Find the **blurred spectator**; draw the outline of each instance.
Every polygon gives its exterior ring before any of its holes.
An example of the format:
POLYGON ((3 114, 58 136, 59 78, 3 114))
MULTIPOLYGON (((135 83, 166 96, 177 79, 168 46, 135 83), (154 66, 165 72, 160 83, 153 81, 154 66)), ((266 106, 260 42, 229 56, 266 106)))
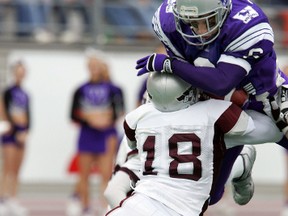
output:
POLYGON ((15 0, 16 13, 17 19, 17 35, 21 37, 22 36, 33 36, 37 42, 44 43, 48 43, 54 41, 54 36, 48 29, 48 25, 52 7, 52 2, 49 0, 15 0))
POLYGON ((10 123, 10 129, 3 134, 1 138, 2 144, 2 169, 0 195, 0 215, 25 215, 28 213, 27 209, 20 205, 17 200, 17 196, 19 179, 19 174, 22 164, 26 147, 26 142, 30 126, 29 96, 21 86, 26 74, 26 69, 22 62, 17 62, 13 65, 12 70, 14 79, 14 83, 5 90, 3 98, 4 112, 4 116, 1 117, 10 123))
POLYGON ((56 0, 55 2, 56 16, 58 17, 58 21, 61 29, 61 33, 60 40, 65 43, 70 43, 79 42, 82 38, 83 33, 92 34, 92 28, 91 24, 93 13, 92 15, 93 7, 93 1, 89 0, 56 0), (82 19, 80 24, 75 22, 77 12, 81 19, 82 19))
POLYGON ((95 164, 101 177, 100 197, 101 201, 97 206, 97 211, 106 210, 107 204, 103 196, 104 190, 111 176, 115 157, 118 146, 118 140, 117 131, 115 127, 115 123, 119 114, 123 112, 123 98, 122 91, 115 87, 111 82, 107 82, 106 66, 102 59, 90 52, 87 57, 88 70, 90 75, 90 80, 79 87, 74 93, 71 113, 71 117, 74 122, 78 123, 80 130, 78 141, 78 151, 79 159, 78 163, 79 171, 78 181, 75 187, 74 193, 67 206, 67 215, 93 215, 90 205, 89 184, 89 177, 91 173, 91 166, 95 164))
POLYGON ((127 5, 130 5, 136 12, 139 16, 143 24, 154 33, 151 26, 152 26, 152 18, 154 14, 162 2, 162 0, 125 0, 127 3, 127 5))
MULTIPOLYGON (((282 31, 283 29, 282 45, 287 48, 288 46, 288 2, 286 2, 286 4, 287 8, 279 12, 280 17, 282 21, 282 31)), ((287 73, 288 75, 288 72, 287 73)))
POLYGON ((104 13, 107 24, 108 24, 113 26, 111 30, 114 33, 119 36, 129 37, 133 38, 134 37, 143 38, 154 36, 154 33, 152 27, 152 17, 162 1, 158 0, 154 1, 150 0, 109 0, 105 2, 106 4, 104 13))
POLYGON ((287 1, 285 0, 255 0, 256 3, 260 5, 271 5, 275 6, 277 5, 279 6, 284 5, 288 5, 287 1))

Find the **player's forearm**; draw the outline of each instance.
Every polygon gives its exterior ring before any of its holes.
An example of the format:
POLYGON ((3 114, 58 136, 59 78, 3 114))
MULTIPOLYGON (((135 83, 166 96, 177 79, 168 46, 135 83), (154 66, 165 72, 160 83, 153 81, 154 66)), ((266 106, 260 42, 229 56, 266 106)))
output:
POLYGON ((217 68, 207 67, 197 67, 187 62, 182 61, 175 59, 172 62, 173 73, 177 75, 190 84, 212 94, 219 96, 224 96, 228 94, 246 75, 246 71, 240 67, 235 65, 223 63, 217 64, 217 68))

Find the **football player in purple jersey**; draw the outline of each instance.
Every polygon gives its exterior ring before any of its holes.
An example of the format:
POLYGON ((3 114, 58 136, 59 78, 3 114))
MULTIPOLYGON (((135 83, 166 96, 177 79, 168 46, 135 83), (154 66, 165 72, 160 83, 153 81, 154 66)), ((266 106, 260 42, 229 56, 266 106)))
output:
MULTIPOLYGON (((152 54, 142 58, 137 61, 138 76, 151 71, 170 73, 175 74, 191 84, 210 94, 222 97, 229 95, 236 90, 245 90, 249 97, 242 108, 255 110, 266 114, 275 120, 276 125, 286 134, 288 130, 287 121, 287 78, 278 67, 276 54, 274 48, 274 34, 267 17, 261 9, 254 2, 246 0, 203 0, 164 0, 152 19, 152 25, 157 36, 166 47, 168 55, 160 54, 152 54)), ((211 199, 210 204, 216 203, 222 197, 223 189, 234 160, 243 147, 237 147, 228 150, 224 162, 223 172, 219 181, 219 189, 211 199)), ((253 193, 254 188, 252 182, 244 179, 241 184, 247 186, 245 190, 238 191, 234 190, 234 195, 249 191, 253 193)), ((288 148, 288 139, 284 136, 277 144, 288 148)), ((242 200, 239 202, 235 200, 238 204, 244 204, 251 200, 247 197, 246 201, 242 200)), ((233 181, 233 186, 238 182, 233 181)))

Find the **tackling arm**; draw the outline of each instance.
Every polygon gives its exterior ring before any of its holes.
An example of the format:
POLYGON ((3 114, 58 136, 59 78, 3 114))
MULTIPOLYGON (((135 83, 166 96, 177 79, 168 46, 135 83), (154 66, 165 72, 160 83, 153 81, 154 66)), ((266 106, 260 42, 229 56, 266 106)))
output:
POLYGON ((246 75, 246 71, 241 67, 236 65, 225 63, 218 63, 217 68, 207 67, 197 67, 187 62, 175 59, 172 59, 172 67, 173 73, 180 77, 184 80, 192 85, 201 89, 206 92, 220 96, 224 96, 228 94, 233 88, 239 84, 239 81, 243 79, 246 75))
POLYGON ((154 53, 154 54, 142 58, 137 61, 136 69, 140 69, 137 75, 139 76, 146 73, 151 72, 158 72, 173 73, 192 85, 206 92, 220 96, 224 96, 228 94, 231 90, 237 86, 242 79, 246 76, 247 72, 245 69, 238 65, 221 62, 218 63, 216 68, 210 67, 205 67, 195 66, 186 61, 175 58, 171 58, 167 55, 154 53))

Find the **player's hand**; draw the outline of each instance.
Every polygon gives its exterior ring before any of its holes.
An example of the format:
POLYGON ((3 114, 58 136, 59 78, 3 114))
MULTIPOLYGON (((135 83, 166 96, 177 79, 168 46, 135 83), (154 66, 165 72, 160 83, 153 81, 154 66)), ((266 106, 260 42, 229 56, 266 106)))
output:
POLYGON ((137 62, 136 69, 140 69, 137 74, 137 76, 140 76, 146 73, 151 72, 163 72, 172 73, 171 60, 168 56, 163 54, 158 54, 154 53, 151 55, 149 55, 138 60, 137 62))

